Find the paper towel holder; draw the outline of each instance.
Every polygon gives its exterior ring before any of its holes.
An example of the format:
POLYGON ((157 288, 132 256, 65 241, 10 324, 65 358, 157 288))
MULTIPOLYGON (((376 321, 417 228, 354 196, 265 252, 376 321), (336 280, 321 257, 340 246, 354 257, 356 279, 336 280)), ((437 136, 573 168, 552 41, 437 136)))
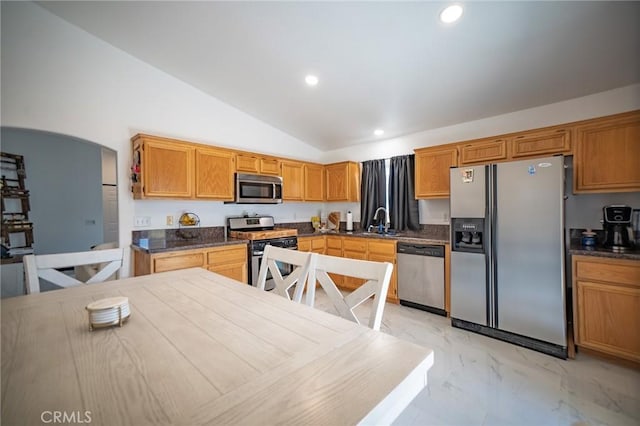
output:
POLYGON ((346 231, 349 232, 353 232, 353 216, 351 211, 348 211, 346 217, 346 231))

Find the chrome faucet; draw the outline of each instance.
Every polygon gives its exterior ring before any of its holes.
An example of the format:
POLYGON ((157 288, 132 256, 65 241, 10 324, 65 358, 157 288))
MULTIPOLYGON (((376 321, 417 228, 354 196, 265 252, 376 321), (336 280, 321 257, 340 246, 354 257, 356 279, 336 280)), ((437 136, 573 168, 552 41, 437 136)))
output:
POLYGON ((386 221, 388 212, 387 211, 384 207, 380 207, 375 211, 373 219, 374 221, 378 220, 378 215, 381 210, 384 212, 384 218, 382 218, 382 219, 384 223, 384 232, 386 233, 389 227, 390 223, 387 220, 386 221))

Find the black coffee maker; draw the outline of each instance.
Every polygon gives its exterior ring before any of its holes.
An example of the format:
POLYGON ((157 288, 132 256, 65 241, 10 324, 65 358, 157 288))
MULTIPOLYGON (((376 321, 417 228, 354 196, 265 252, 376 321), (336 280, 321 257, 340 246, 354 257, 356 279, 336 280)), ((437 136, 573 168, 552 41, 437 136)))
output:
POLYGON ((632 225, 632 208, 625 205, 610 205, 603 207, 603 223, 605 235, 604 247, 621 252, 634 249, 634 243, 632 225))

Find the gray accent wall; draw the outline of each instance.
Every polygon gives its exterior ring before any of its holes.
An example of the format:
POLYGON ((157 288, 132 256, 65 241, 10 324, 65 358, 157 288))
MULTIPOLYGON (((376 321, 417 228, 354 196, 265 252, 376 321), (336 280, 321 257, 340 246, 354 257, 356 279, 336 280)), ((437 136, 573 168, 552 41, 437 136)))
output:
POLYGON ((35 130, 1 127, 1 151, 25 156, 26 179, 25 184, 30 193, 31 210, 30 218, 34 225, 34 254, 46 254, 89 250, 92 245, 103 243, 102 171, 101 146, 68 136, 35 130))

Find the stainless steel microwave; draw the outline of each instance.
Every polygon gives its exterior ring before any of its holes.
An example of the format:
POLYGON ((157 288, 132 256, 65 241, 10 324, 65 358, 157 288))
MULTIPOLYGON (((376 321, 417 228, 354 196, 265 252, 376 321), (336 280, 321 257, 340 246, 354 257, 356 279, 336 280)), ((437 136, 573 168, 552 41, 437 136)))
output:
POLYGON ((282 203, 282 178, 278 176, 271 176, 248 174, 241 174, 236 174, 235 199, 235 203, 246 204, 273 204, 282 203))

